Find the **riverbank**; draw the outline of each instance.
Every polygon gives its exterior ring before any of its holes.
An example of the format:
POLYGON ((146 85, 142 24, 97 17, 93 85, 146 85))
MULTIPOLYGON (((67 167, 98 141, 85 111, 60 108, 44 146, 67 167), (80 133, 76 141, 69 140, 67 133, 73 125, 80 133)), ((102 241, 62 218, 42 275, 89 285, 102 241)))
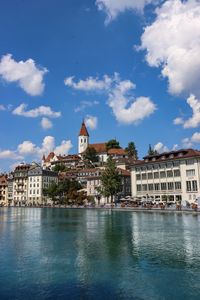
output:
POLYGON ((3 208, 36 208, 63 209, 71 209, 75 210, 77 209, 102 210, 109 210, 125 212, 134 212, 153 213, 162 213, 170 214, 168 213, 184 214, 188 214, 199 215, 200 213, 200 208, 196 209, 188 208, 183 208, 178 210, 173 208, 167 208, 163 209, 159 208, 153 208, 133 207, 111 207, 110 205, 104 206, 94 206, 96 207, 90 206, 86 206, 88 207, 82 206, 74 206, 57 205, 53 206, 10 206, 6 206, 0 207, 0 209, 3 208))

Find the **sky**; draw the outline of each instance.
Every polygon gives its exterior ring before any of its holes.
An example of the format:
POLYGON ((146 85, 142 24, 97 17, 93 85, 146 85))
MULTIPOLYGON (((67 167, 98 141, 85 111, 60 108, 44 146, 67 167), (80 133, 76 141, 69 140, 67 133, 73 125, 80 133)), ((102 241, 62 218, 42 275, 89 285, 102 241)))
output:
POLYGON ((129 142, 134 141, 140 158, 146 155, 150 144, 160 152, 192 147, 198 149, 200 145, 200 0, 169 0, 165 1, 153 0, 41 0, 2 0, 0 14, 0 171, 9 171, 21 162, 40 161, 43 154, 47 155, 51 151, 60 154, 77 153, 77 138, 83 118, 88 128, 91 143, 105 142, 116 137, 122 147, 126 147, 129 142))

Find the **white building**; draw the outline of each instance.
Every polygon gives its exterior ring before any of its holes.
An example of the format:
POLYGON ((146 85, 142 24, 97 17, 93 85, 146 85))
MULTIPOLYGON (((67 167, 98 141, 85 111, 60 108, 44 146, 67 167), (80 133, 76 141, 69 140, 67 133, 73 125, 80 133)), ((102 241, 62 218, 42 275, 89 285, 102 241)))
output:
POLYGON ((136 162, 132 167, 131 174, 131 182, 132 196, 141 199, 144 198, 153 200, 151 201, 161 202, 165 201, 173 203, 181 200, 184 205, 186 202, 190 203, 194 203, 197 198, 200 197, 200 151, 189 149, 184 149, 177 151, 173 151, 166 153, 144 157, 144 160, 136 162))
POLYGON ((32 204, 42 204, 46 203, 48 199, 47 198, 44 194, 44 190, 48 188, 53 182, 58 184, 58 174, 55 172, 48 170, 43 170, 41 166, 37 165, 35 165, 30 168, 28 172, 28 199, 27 203, 28 205, 32 204))

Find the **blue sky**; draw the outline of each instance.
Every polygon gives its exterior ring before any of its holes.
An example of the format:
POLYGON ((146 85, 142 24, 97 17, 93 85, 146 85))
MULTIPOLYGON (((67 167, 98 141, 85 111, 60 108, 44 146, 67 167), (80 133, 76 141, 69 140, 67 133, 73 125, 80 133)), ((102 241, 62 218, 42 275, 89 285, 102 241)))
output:
POLYGON ((200 1, 190 0, 182 2, 181 0, 156 1, 152 0, 79 0, 57 1, 53 0, 33 1, 9 0, 1 2, 0 19, 0 119, 0 170, 8 170, 21 161, 39 160, 42 154, 54 150, 58 154, 77 152, 77 137, 83 117, 85 118, 90 134, 90 143, 107 141, 112 138, 119 140, 122 147, 126 147, 129 141, 135 141, 140 158, 146 155, 149 143, 160 152, 185 147, 199 148, 200 138, 200 91, 199 87, 200 71, 200 1))

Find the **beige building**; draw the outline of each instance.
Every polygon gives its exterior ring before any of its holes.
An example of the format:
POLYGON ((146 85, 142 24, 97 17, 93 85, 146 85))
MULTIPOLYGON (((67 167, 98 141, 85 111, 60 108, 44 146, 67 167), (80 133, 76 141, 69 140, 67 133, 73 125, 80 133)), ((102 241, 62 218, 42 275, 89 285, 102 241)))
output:
POLYGON ((0 175, 0 206, 7 206, 8 204, 8 189, 7 176, 5 175, 0 175))
POLYGON ((168 202, 175 203, 182 200, 182 204, 191 203, 195 202, 200 196, 200 151, 189 149, 181 149, 183 150, 173 151, 156 155, 148 156, 144 157, 144 160, 136 162, 132 167, 131 174, 131 180, 132 196, 141 199, 151 200, 157 202, 168 202))
POLYGON ((46 202, 50 202, 45 195, 44 190, 48 188, 53 182, 57 184, 58 182, 58 174, 55 172, 48 170, 43 170, 41 166, 37 165, 32 165, 28 172, 28 192, 27 205, 41 204, 45 204, 46 202))
POLYGON ((20 206, 22 205, 26 205, 28 196, 28 172, 31 166, 30 164, 20 164, 20 165, 16 167, 13 173, 13 204, 16 205, 20 206))

